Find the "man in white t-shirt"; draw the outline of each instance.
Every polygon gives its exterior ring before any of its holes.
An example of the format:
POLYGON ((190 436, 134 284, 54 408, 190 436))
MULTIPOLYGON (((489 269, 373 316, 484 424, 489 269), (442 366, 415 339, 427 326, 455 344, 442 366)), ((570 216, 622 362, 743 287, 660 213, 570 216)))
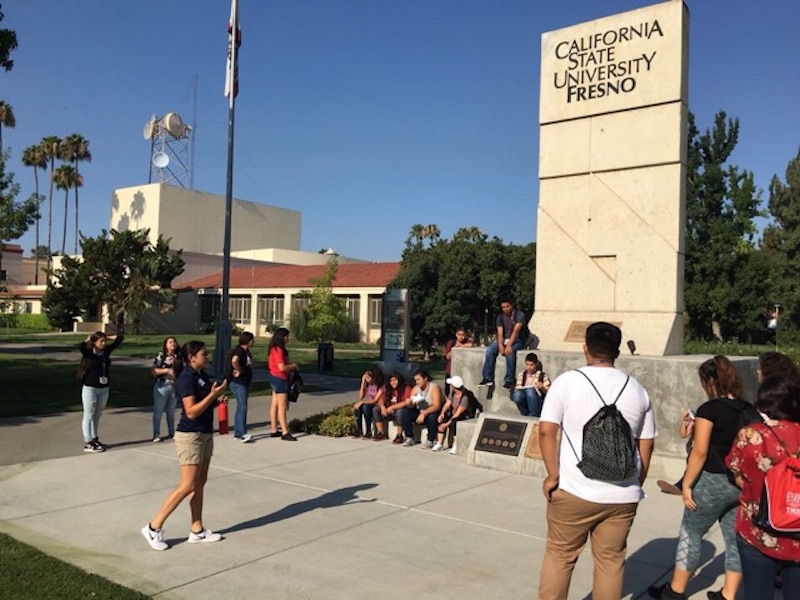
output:
POLYGON ((548 502, 547 515, 548 527, 546 549, 540 576, 539 600, 567 599, 573 569, 589 536, 594 562, 593 600, 619 600, 622 589, 627 537, 634 519, 639 502, 644 496, 641 485, 646 476, 657 433, 651 403, 647 392, 635 379, 614 367, 622 337, 620 329, 610 323, 598 322, 587 327, 584 348, 587 366, 561 375, 552 383, 540 417, 540 448, 548 475, 543 484, 543 493, 548 502), (602 406, 600 395, 606 404, 613 403, 621 391, 616 406, 630 426, 638 469, 630 480, 611 483, 587 478, 577 466, 582 458, 583 427, 602 406))

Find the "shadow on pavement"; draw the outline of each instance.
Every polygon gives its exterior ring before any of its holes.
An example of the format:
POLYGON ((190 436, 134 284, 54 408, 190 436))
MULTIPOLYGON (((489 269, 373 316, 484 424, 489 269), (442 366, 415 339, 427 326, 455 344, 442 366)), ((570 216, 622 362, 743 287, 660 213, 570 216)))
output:
POLYGON ((376 487, 378 483, 366 483, 342 488, 325 493, 315 498, 291 504, 279 510, 255 519, 249 520, 225 529, 219 530, 222 534, 260 527, 309 512, 315 510, 342 506, 346 504, 365 503, 374 502, 376 499, 363 499, 357 498, 357 493, 376 487))

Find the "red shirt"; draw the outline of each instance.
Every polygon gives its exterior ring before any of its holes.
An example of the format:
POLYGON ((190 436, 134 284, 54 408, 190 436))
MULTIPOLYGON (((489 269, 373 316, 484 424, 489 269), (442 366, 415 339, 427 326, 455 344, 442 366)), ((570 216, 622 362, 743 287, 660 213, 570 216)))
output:
POLYGON ((400 402, 404 402, 410 398, 412 386, 405 385, 401 395, 397 393, 401 390, 394 389, 389 385, 385 386, 384 403, 387 406, 400 402))
MULTIPOLYGON (((744 481, 736 518, 736 533, 762 553, 772 558, 794 562, 800 562, 800 541, 784 537, 774 537, 758 527, 751 521, 758 512, 765 474, 771 467, 788 455, 767 425, 762 423, 754 423, 741 429, 726 459, 726 463, 733 473, 742 477, 744 481)), ((771 426, 790 451, 795 452, 800 446, 800 423, 770 420, 766 422, 771 426)))
POLYGON ((269 373, 273 376, 281 379, 288 380, 288 372, 282 372, 279 367, 280 362, 286 364, 288 361, 288 354, 285 349, 284 349, 279 346, 274 346, 269 350, 268 363, 269 373))

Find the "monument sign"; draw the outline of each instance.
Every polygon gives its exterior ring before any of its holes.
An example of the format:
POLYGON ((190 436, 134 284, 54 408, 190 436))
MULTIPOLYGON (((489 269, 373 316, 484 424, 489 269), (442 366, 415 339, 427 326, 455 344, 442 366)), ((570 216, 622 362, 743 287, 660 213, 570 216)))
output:
POLYGON ((541 48, 539 194, 537 234, 536 310, 529 325, 545 350, 580 350, 583 339, 577 329, 583 324, 601 320, 619 323, 626 340, 633 339, 640 354, 661 356, 683 353, 683 291, 687 122, 688 11, 682 1, 669 1, 543 34, 541 48))

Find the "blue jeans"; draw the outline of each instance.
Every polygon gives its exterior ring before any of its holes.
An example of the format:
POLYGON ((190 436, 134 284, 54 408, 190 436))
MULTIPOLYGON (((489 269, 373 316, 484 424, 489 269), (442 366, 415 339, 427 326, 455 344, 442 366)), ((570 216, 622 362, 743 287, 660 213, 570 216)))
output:
POLYGON ((160 427, 162 414, 166 411, 166 418, 169 436, 174 436, 175 429, 174 422, 176 403, 177 400, 175 386, 173 383, 163 383, 156 380, 153 390, 154 407, 153 414, 153 431, 154 437, 160 437, 160 427))
POLYGON ((536 389, 532 388, 516 389, 512 395, 512 400, 517 406, 521 415, 539 417, 541 413, 542 401, 536 389))
POLYGON ((352 410, 356 421, 356 430, 359 435, 365 434, 370 436, 372 432, 372 410, 375 405, 371 404, 363 404, 358 408, 352 410), (366 428, 362 430, 362 416, 366 427, 366 428))
MULTIPOLYGON (((483 379, 493 381, 496 361, 499 354, 499 348, 496 340, 486 348, 485 355, 485 360, 482 372, 483 379)), ((512 345, 512 351, 510 355, 504 356, 506 364, 506 372, 504 380, 504 384, 513 384, 516 367, 516 353, 523 348, 523 343, 516 339, 512 345)))
POLYGON ((109 396, 109 387, 97 388, 84 385, 82 389, 83 418, 82 423, 82 429, 85 442, 87 443, 98 438, 98 427, 100 417, 107 403, 109 396))
MULTIPOLYGON (((407 408, 402 410, 402 422, 405 438, 413 438, 413 426, 421 411, 416 408, 407 408)), ((427 430, 427 437, 428 441, 432 442, 436 440, 438 429, 438 417, 441 412, 432 412, 425 416, 424 424, 427 430)))
POLYGON ((243 437, 247 432, 247 406, 249 395, 249 386, 234 382, 230 382, 230 388, 236 400, 236 406, 234 418, 234 437, 243 437))
POLYGON ((745 600, 772 600, 774 596, 775 578, 779 569, 781 573, 783 598, 800 598, 800 563, 784 561, 767 556, 751 545, 738 535, 736 539, 742 565, 744 594, 745 600))

